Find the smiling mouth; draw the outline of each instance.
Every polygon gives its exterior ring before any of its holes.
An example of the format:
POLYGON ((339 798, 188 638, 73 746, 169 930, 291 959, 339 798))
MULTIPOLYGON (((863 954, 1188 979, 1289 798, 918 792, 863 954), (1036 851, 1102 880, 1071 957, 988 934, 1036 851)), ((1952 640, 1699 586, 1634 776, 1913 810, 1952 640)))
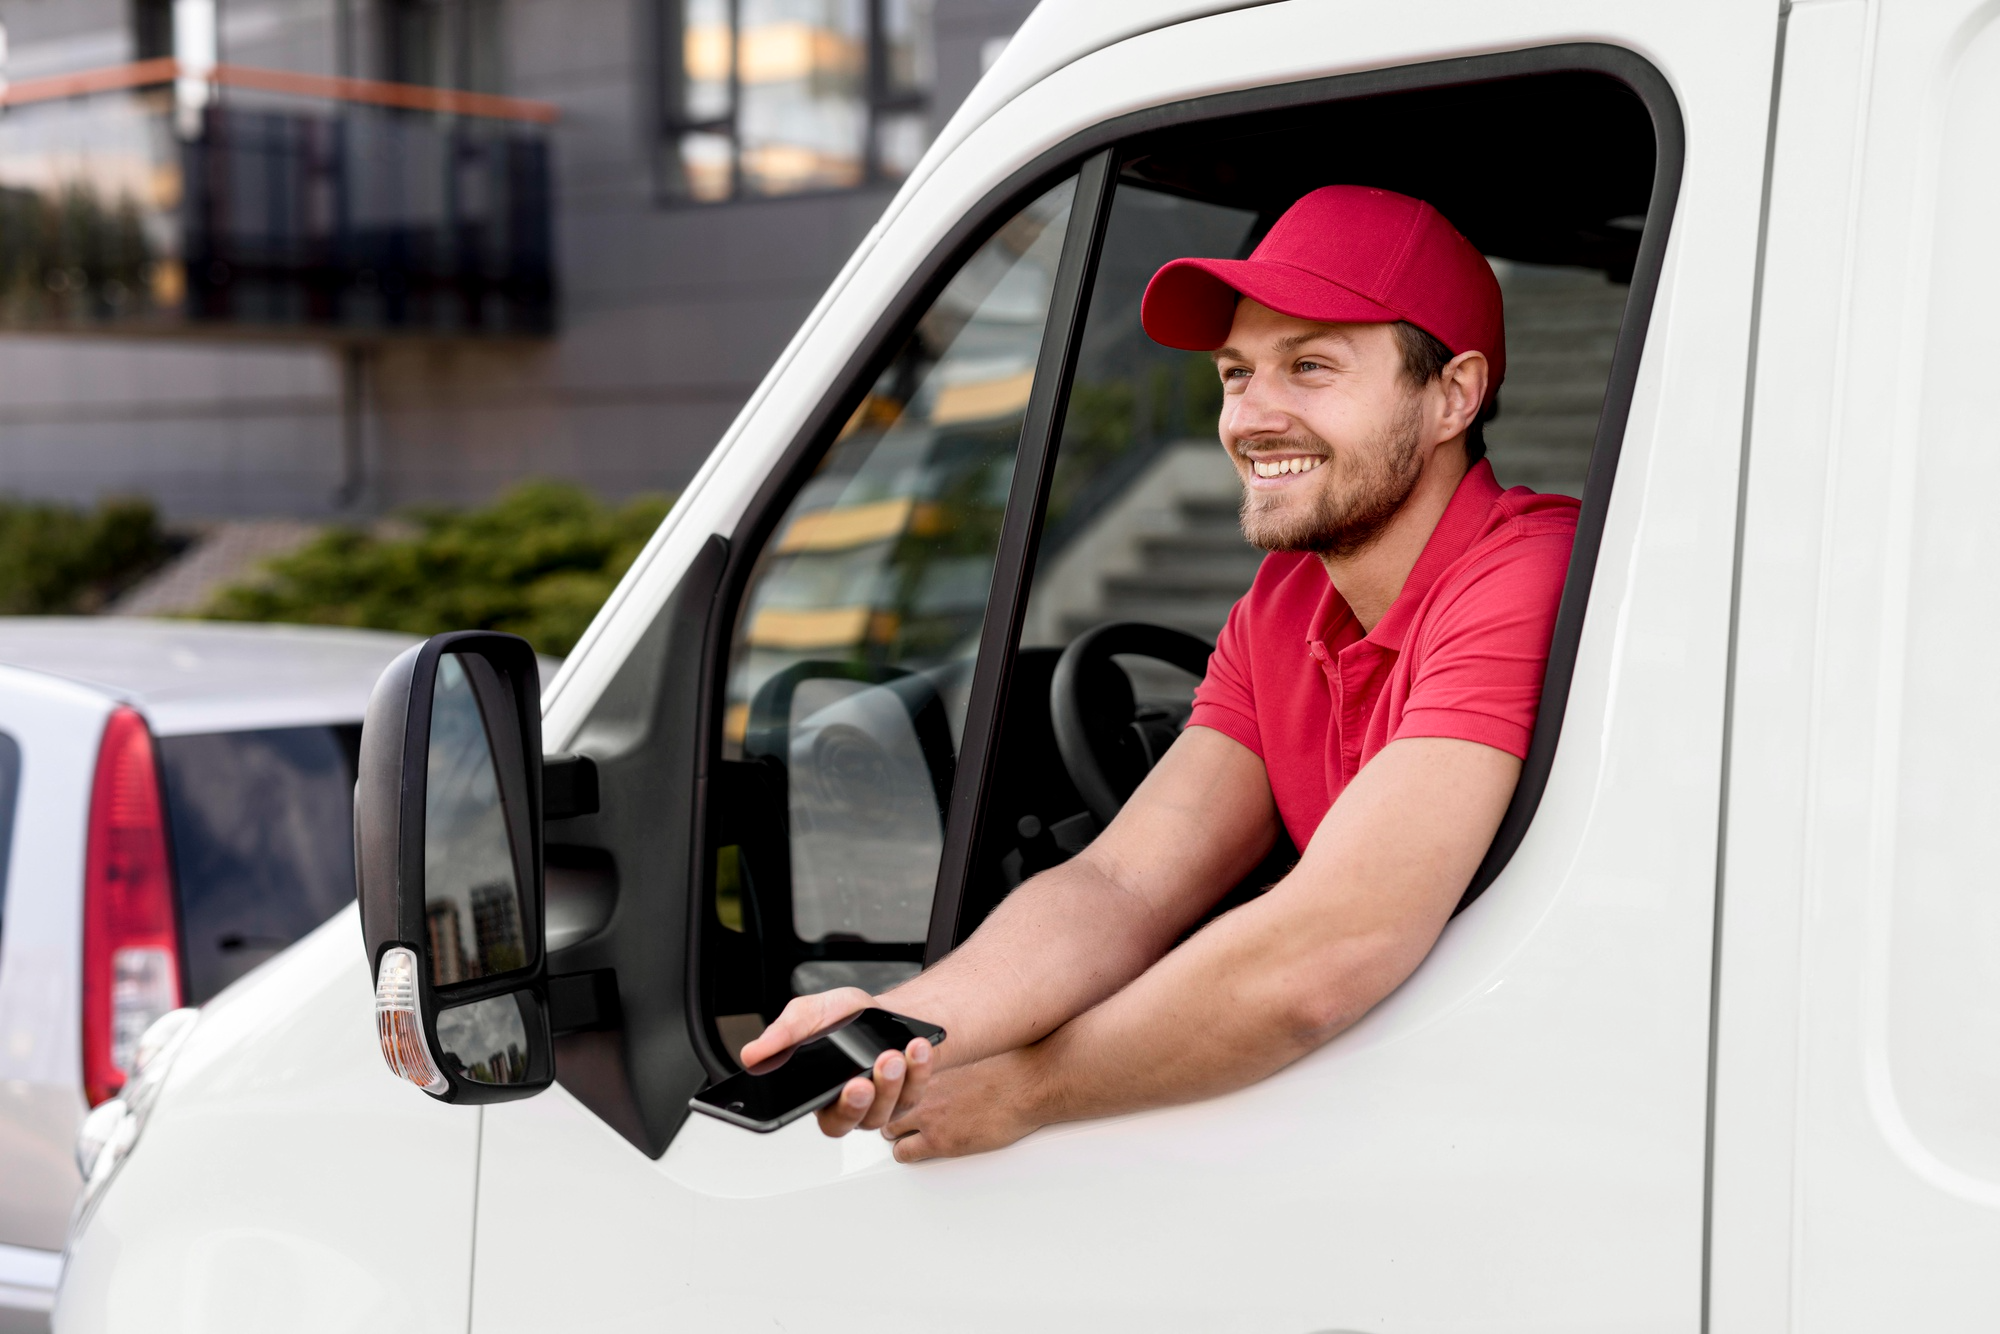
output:
POLYGON ((1249 460, 1255 477, 1264 478, 1276 478, 1288 475, 1305 473, 1317 469, 1326 461, 1318 456, 1295 456, 1288 458, 1268 460, 1254 458, 1249 460))

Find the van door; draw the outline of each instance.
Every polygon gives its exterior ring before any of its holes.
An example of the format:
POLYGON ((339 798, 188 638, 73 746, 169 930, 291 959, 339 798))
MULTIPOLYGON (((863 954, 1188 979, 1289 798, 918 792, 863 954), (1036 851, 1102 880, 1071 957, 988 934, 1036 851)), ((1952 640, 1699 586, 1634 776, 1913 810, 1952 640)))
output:
MULTIPOLYGON (((1230 502, 1196 436, 1213 428, 1197 366, 1156 357, 1127 327, 1155 247, 1241 248, 1303 188, 1349 178, 1429 194, 1507 269, 1511 317, 1547 363, 1517 362, 1490 444, 1514 476, 1578 481, 1586 505, 1535 752, 1490 884, 1410 981, 1354 1030, 1264 1084, 1194 1106, 1049 1129, 983 1158, 899 1167, 879 1136, 823 1140, 809 1120, 761 1137, 698 1116, 658 1133, 564 1071, 565 1089, 486 1112, 479 1205, 474 1328, 626 1327, 1318 1329, 1688 1328, 1700 1320, 1710 981, 1724 680, 1745 372, 1777 15, 1714 4, 1605 16, 1580 4, 1425 13, 1296 0, 1172 26, 1075 59, 980 124, 898 207, 787 375, 793 396, 824 385, 829 415, 763 398, 715 465, 749 502, 692 495, 686 513, 729 515, 731 542, 702 652, 705 780, 688 942, 659 966, 687 972, 688 1044, 715 1071, 786 995, 845 979, 875 987, 948 950, 1017 879, 1090 837, 1073 782, 1042 753, 1049 654, 1110 617, 1203 628, 1254 564, 1213 519, 1230 502), (1461 172, 1424 175, 1433 144, 1471 133, 1461 172), (903 302, 869 346, 823 346, 903 302), (1564 376, 1601 354, 1596 391, 1564 376)), ((600 638, 644 646, 665 594, 622 609, 600 638)), ((1134 667, 1134 695, 1168 719, 1183 683, 1134 667)))
POLYGON ((2000 1306, 2000 919, 1993 869, 2000 856, 2000 707, 1986 682, 1999 649, 2000 535, 1991 514, 2000 465, 1989 398, 2000 282, 1991 221, 2000 207, 2000 26, 1991 7, 1959 2, 1906 7, 1836 0, 1793 6, 1787 35, 1747 493, 1724 901, 1717 1079, 1714 1330, 1993 1329, 2000 1306))

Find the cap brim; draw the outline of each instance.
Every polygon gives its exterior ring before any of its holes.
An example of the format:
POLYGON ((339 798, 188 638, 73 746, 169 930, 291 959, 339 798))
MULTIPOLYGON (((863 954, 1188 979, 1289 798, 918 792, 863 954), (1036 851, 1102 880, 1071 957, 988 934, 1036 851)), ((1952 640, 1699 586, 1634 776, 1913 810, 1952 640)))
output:
POLYGON ((1213 351, 1227 342, 1239 297, 1249 297, 1282 315, 1324 323, 1374 323, 1399 321, 1405 316, 1342 285, 1287 264, 1264 261, 1185 258, 1169 262, 1154 274, 1142 298, 1141 323, 1148 336, 1165 346, 1192 351, 1213 351))

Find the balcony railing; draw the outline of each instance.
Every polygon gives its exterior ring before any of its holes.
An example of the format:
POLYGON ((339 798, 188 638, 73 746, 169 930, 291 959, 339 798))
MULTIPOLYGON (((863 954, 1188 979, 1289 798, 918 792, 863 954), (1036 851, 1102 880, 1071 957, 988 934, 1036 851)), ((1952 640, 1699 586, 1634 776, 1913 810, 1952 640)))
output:
POLYGON ((324 335, 540 335, 554 324, 548 104, 492 95, 220 65, 195 78, 169 58, 19 83, 0 93, 0 328, 324 335))

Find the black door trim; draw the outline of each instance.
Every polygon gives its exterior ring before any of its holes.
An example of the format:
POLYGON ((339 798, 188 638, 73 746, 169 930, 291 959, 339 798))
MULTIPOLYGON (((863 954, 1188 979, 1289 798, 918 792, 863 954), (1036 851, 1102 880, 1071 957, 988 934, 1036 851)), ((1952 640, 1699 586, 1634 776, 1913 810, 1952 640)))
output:
POLYGON ((1079 171, 1021 431, 964 724, 956 779, 953 783, 925 953, 926 967, 942 958, 961 937, 961 910, 977 838, 979 814, 998 751, 997 742, 1027 599, 1026 572, 1033 568, 1058 437, 1080 346, 1078 334, 1086 312, 1116 179, 1115 151, 1105 148, 1084 161, 1079 171))

